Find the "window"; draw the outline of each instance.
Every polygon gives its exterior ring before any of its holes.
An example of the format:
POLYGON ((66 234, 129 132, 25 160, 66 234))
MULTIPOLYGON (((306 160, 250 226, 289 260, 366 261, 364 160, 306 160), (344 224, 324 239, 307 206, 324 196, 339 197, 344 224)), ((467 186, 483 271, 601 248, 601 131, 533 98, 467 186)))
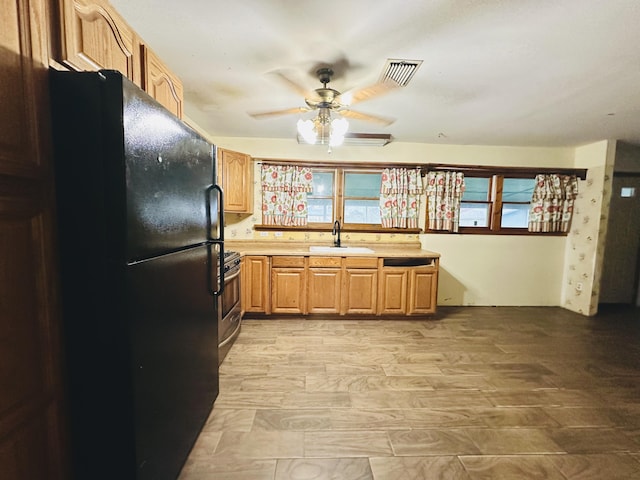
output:
POLYGON ((366 224, 381 225, 380 209, 379 202, 380 196, 381 174, 370 172, 366 173, 344 172, 343 219, 343 224, 366 224))
POLYGON ((489 176, 465 176, 465 191, 461 199, 460 222, 460 233, 510 233, 527 231, 530 203, 535 183, 534 177, 528 178, 513 178, 502 175, 491 175, 489 176))
POLYGON ((491 212, 490 191, 491 178, 465 177, 465 190, 462 197, 460 205, 460 216, 459 227, 488 227, 491 212))
POLYGON ((335 171, 331 170, 328 171, 312 169, 313 175, 313 192, 307 196, 308 208, 308 223, 333 223, 334 213, 335 209, 334 205, 335 189, 335 171))
POLYGON ((350 170, 339 168, 333 169, 313 169, 313 192, 307 196, 309 215, 308 221, 309 226, 327 224, 332 224, 337 218, 345 226, 381 226, 379 205, 381 178, 381 172, 377 170, 350 170))
POLYGON ((535 184, 535 179, 504 178, 502 190, 502 203, 501 228, 527 228, 528 226, 530 204, 535 184))

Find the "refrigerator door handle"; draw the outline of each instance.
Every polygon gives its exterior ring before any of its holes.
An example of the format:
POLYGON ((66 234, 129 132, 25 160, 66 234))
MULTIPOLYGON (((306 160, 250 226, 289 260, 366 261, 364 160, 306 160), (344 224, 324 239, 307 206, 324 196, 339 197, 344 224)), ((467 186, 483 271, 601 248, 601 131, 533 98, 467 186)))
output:
POLYGON ((207 230, 207 237, 210 244, 218 245, 217 273, 211 268, 209 268, 210 276, 209 282, 211 295, 216 297, 221 295, 224 290, 225 279, 224 270, 224 198, 222 189, 218 184, 213 184, 206 188, 206 207, 208 227, 207 230), (214 189, 217 193, 218 198, 217 209, 217 238, 213 238, 212 233, 212 223, 211 194, 214 189), (213 277, 214 273, 217 277, 217 289, 213 290, 214 281, 213 277))
POLYGON ((207 230, 207 236, 208 240, 224 242, 224 196, 222 188, 218 184, 213 184, 206 188, 206 206, 208 227, 207 230), (213 238, 211 230, 212 230, 211 194, 212 190, 216 190, 218 195, 218 207, 216 227, 217 227, 217 238, 213 238))
POLYGON ((224 241, 213 240, 208 243, 208 250, 209 266, 208 270, 209 274, 208 282, 209 288, 209 292, 212 296, 217 297, 223 293, 225 281, 224 262, 224 241), (211 250, 213 245, 218 245, 217 269, 214 271, 211 264, 212 260, 211 250), (217 290, 213 290, 213 285, 216 284, 217 279, 217 290), (213 278, 215 274, 217 278, 213 278))

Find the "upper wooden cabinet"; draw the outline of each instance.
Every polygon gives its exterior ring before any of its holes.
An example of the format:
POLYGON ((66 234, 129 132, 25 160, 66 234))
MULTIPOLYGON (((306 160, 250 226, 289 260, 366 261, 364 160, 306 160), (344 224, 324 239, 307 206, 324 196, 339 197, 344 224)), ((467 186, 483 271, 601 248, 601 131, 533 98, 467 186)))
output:
POLYGON ((106 0, 59 0, 61 24, 60 41, 60 58, 55 59, 72 69, 80 71, 94 71, 102 69, 110 69, 119 71, 179 118, 183 117, 183 87, 181 82, 106 0))
POLYGON ((143 79, 143 89, 161 104, 179 118, 182 118, 183 112, 183 86, 179 79, 169 70, 155 53, 147 45, 142 45, 141 48, 143 79))
POLYGON ((138 36, 108 2, 101 0, 60 0, 61 16, 61 58, 57 60, 73 69, 81 71, 93 71, 103 69, 111 69, 118 70, 137 85, 142 86, 140 51, 140 42, 138 36))
POLYGON ((220 148, 218 148, 218 157, 219 175, 218 182, 221 183, 224 193, 224 208, 225 212, 253 214, 253 163, 250 155, 220 148))

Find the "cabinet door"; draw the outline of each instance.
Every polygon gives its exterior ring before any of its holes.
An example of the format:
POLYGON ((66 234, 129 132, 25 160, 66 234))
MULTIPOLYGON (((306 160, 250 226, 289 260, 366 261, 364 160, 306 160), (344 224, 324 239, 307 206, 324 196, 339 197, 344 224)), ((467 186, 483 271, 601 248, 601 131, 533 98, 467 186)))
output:
POLYGON ((305 268, 272 268, 271 271, 271 313, 290 313, 301 314, 306 313, 305 296, 305 268))
POLYGON ((244 312, 266 313, 270 313, 270 286, 269 263, 269 258, 265 256, 245 256, 242 262, 242 279, 241 283, 242 295, 242 307, 244 312))
POLYGON ((225 197, 224 208, 226 212, 239 213, 245 213, 249 214, 253 213, 253 163, 250 156, 246 154, 220 148, 218 151, 218 159, 222 178, 221 181, 225 197))
POLYGON ((48 78, 47 9, 50 3, 44 0, 18 1, 2 0, 0 20, 0 141, 0 448, 0 478, 15 480, 40 479, 60 480, 71 478, 66 466, 65 426, 62 390, 59 305, 57 300, 53 198, 53 178, 51 165, 48 78))
POLYGON ((344 299, 342 313, 351 314, 376 314, 376 309, 378 282, 378 269, 346 269, 345 273, 344 292, 344 299))
POLYGON ((73 69, 93 71, 101 69, 112 69, 117 70, 141 87, 140 48, 140 42, 136 34, 105 0, 60 0, 62 11, 61 57, 60 61, 73 69))
POLYGON ((386 269, 382 268, 380 275, 378 305, 378 314, 384 315, 387 314, 406 315, 407 311, 408 273, 407 268, 394 268, 386 269))
POLYGON ((308 313, 339 313, 341 304, 342 276, 342 270, 339 268, 309 268, 308 273, 308 313))
POLYGON ((437 272, 432 269, 426 270, 410 270, 408 306, 407 314, 427 314, 434 313, 436 309, 437 283, 437 272))
POLYGON ((182 118, 183 112, 183 87, 180 81, 166 66, 154 52, 145 45, 141 47, 142 56, 143 80, 143 89, 151 96, 171 112, 178 118, 182 118))

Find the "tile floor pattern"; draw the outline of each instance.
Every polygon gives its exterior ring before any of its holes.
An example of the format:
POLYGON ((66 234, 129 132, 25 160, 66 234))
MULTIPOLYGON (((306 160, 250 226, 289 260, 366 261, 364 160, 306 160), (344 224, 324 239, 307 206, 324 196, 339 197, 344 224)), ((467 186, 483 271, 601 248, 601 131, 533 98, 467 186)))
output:
POLYGON ((587 480, 640 479, 640 310, 632 309, 588 318, 559 308, 441 307, 436 318, 425 320, 312 320, 299 318, 244 321, 241 334, 221 367, 220 396, 184 467, 180 480, 407 480, 446 479, 465 480, 504 479, 587 480))

